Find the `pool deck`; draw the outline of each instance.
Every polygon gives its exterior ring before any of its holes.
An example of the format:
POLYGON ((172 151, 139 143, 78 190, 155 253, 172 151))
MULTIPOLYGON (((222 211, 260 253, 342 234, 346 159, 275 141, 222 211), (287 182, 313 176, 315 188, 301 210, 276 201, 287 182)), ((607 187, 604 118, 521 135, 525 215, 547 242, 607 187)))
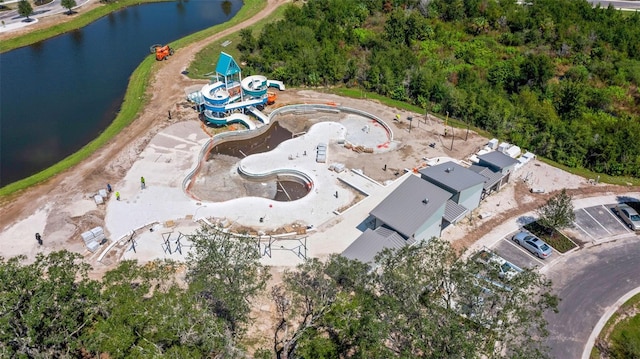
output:
MULTIPOLYGON (((262 173, 279 169, 294 169, 305 173, 314 181, 310 194, 296 201, 282 202, 256 197, 244 197, 222 202, 199 201, 185 193, 182 186, 184 179, 195 165, 202 147, 209 139, 198 121, 181 122, 166 128, 153 138, 122 181, 114 185, 114 191, 120 192, 121 200, 117 201, 113 194, 106 204, 105 228, 111 240, 122 239, 118 245, 124 250, 123 258, 144 261, 160 258, 183 259, 187 252, 177 253, 175 240, 180 233, 187 235, 193 233, 203 221, 231 223, 266 233, 295 223, 308 228, 306 243, 308 257, 324 257, 333 253, 340 253, 362 233, 369 211, 390 193, 408 174, 385 186, 368 178, 361 173, 346 168, 341 174, 329 169, 330 165, 339 161, 338 152, 351 156, 358 155, 337 142, 346 138, 350 142, 373 147, 389 140, 384 127, 372 125, 370 120, 348 116, 346 121, 317 123, 305 134, 284 142, 269 152, 248 156, 239 162, 245 172, 262 173), (316 163, 316 147, 318 143, 328 144, 326 163, 316 163), (130 243, 123 243, 135 229, 136 251, 132 251, 130 243), (170 255, 164 241, 171 232, 170 241, 173 245, 170 255), (141 189, 140 177, 145 177, 146 189, 141 189), (359 192, 366 194, 365 198, 358 201, 359 192)), ((262 248, 262 252, 272 254, 263 256, 264 264, 277 266, 298 264, 302 262, 299 240, 280 240, 268 247, 262 248)), ((188 239, 183 237, 180 243, 188 249, 188 239)), ((101 248, 100 259, 107 253, 107 248, 101 248)))

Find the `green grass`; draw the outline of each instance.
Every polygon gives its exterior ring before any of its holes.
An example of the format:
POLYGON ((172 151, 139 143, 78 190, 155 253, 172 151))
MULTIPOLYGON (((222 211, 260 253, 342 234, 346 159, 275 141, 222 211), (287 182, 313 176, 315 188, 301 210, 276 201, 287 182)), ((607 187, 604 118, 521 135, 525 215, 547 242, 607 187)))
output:
MULTIPOLYGON (((220 52, 224 52, 232 56, 238 61, 241 55, 237 47, 240 42, 240 32, 235 32, 210 44, 197 53, 194 59, 188 68, 189 72, 187 76, 193 79, 199 79, 208 78, 205 75, 215 71, 215 67, 219 57, 220 52), (229 40, 231 43, 224 47, 221 45, 229 40)), ((283 18, 286 7, 286 5, 278 8, 267 18, 260 21, 248 28, 252 30, 254 36, 258 37, 265 25, 271 22, 277 21, 283 18)))
POLYGON ((567 237, 563 234, 556 230, 551 233, 544 227, 537 222, 533 222, 523 227, 541 239, 559 252, 564 253, 578 246, 567 237))
MULTIPOLYGON (((151 75, 156 61, 154 56, 149 55, 134 71, 130 79, 121 109, 114 121, 94 140, 76 152, 50 167, 34 175, 0 188, 0 197, 5 197, 13 194, 17 194, 22 190, 46 180, 76 165, 87 158, 113 138, 132 122, 148 102, 145 93, 151 79, 151 75)), ((198 41, 243 21, 251 17, 266 6, 265 0, 245 0, 245 4, 234 18, 228 22, 198 32, 172 43, 173 47, 177 49, 190 43, 198 41)), ((2 198, 6 201, 11 199, 2 198)))
MULTIPOLYGON (((629 327, 627 320, 617 324, 614 324, 619 320, 620 315, 619 313, 635 308, 640 310, 640 294, 636 294, 623 304, 617 312, 612 315, 604 326, 599 334, 599 339, 609 340, 614 337, 614 333, 619 333, 621 330, 617 327, 624 329, 629 327), (613 329, 609 338, 602 338, 602 334, 609 332, 614 325, 616 327, 613 329)), ((595 359, 600 358, 601 353, 598 348, 594 346, 591 351, 590 358, 595 359)), ((640 323, 637 323, 640 319, 636 319, 636 324, 631 329, 636 331, 636 335, 640 335, 640 323)), ((634 318, 640 318, 637 314, 634 318)))
MULTIPOLYGON (((153 57, 149 55, 132 74, 120 113, 109 127, 94 140, 75 153, 62 160, 53 166, 25 179, 10 184, 0 189, 0 198, 14 193, 46 180, 81 162, 114 137, 135 119, 146 103, 145 92, 150 80, 152 68, 155 62, 153 57)), ((166 0, 121 0, 115 3, 103 5, 84 14, 81 9, 74 20, 16 38, 0 42, 0 53, 31 44, 84 26, 112 12, 129 6, 166 0)), ((197 55, 195 60, 189 67, 191 78, 202 78, 205 73, 213 71, 220 51, 224 51, 236 57, 240 56, 236 48, 240 39, 239 33, 236 32, 208 46, 197 55), (221 43, 228 40, 232 42, 230 46, 222 48, 221 43)), ((267 3, 263 0, 245 0, 242 8, 230 21, 198 32, 171 43, 172 47, 177 50, 191 43, 199 41, 248 19, 264 8, 267 3)), ((385 105, 418 113, 425 113, 423 108, 391 99, 355 88, 335 88, 327 91, 343 96, 355 98, 365 98, 379 101, 385 105)), ((640 179, 627 177, 616 177, 600 174, 600 182, 625 185, 625 184, 640 185, 640 179)), ((599 174, 583 169, 570 168, 540 157, 543 161, 568 172, 588 178, 596 178, 599 174)), ((280 7, 275 13, 251 27, 257 37, 265 23, 282 18, 285 7, 280 7)), ((466 123, 449 117, 449 123, 456 128, 466 128, 466 123)), ((475 128, 471 129, 483 137, 492 137, 491 133, 475 128)))
POLYGON ((612 332, 609 338, 612 346, 612 351, 615 355, 616 358, 638 358, 640 354, 640 314, 635 314, 635 315, 624 319, 618 323, 612 332))

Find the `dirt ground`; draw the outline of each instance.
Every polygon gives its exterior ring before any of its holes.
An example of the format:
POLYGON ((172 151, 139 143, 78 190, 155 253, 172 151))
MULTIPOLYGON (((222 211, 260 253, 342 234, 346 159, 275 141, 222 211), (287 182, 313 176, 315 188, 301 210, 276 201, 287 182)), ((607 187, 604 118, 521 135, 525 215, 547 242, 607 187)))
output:
MULTIPOLYGON (((208 44, 254 23, 266 17, 286 0, 269 0, 266 8, 254 17, 244 22, 216 34, 207 39, 190 45, 177 51, 170 61, 158 62, 154 70, 154 78, 147 91, 149 102, 138 118, 126 129, 106 145, 80 164, 40 184, 10 196, 0 199, 0 232, 45 209, 52 215, 48 216, 44 234, 64 230, 65 236, 46 236, 49 241, 45 243, 49 250, 65 248, 82 252, 82 244, 78 242, 77 235, 97 225, 101 225, 105 215, 104 211, 94 209, 85 213, 67 206, 80 198, 87 198, 99 188, 104 188, 106 183, 116 183, 122 179, 139 154, 154 135, 163 128, 175 122, 195 118, 191 108, 178 106, 184 102, 184 88, 200 82, 189 79, 181 74, 199 51, 208 44), (167 120, 167 114, 170 109, 172 114, 172 120, 167 120)), ((66 15, 55 15, 41 19, 35 26, 23 31, 33 31, 45 26, 66 20, 66 15)), ((4 38, 18 34, 21 30, 3 34, 4 38)), ((25 255, 32 257, 35 252, 25 250, 25 255)), ((87 6, 99 6, 96 2, 87 6)), ((81 11, 86 11, 90 7, 83 7, 81 11)), ((28 233, 29 240, 34 233, 28 233)), ((20 245, 14 242, 14 246, 20 245)))
MULTIPOLYGON (((269 0, 267 8, 253 18, 176 52, 170 61, 158 62, 154 70, 154 79, 148 89, 149 103, 139 117, 125 130, 108 144, 80 164, 38 185, 0 200, 0 230, 3 231, 28 219, 44 210, 48 213, 44 229, 47 250, 66 248, 83 254, 84 248, 78 235, 95 226, 103 224, 105 212, 91 205, 86 208, 70 207, 79 198, 90 198, 97 188, 104 188, 106 183, 116 183, 123 178, 152 137, 162 129, 175 122, 193 119, 197 116, 189 106, 185 106, 184 88, 202 82, 185 77, 181 73, 204 46, 265 17, 287 1, 283 0, 269 0), (166 114, 171 109, 172 119, 168 120, 166 114)), ((278 93, 277 106, 299 103, 325 103, 347 106, 367 111, 386 121, 393 131, 393 139, 399 145, 397 150, 363 156, 355 153, 342 159, 347 168, 359 168, 368 176, 381 182, 395 179, 404 170, 422 166, 429 158, 448 157, 465 160, 489 140, 465 129, 449 129, 445 138, 443 121, 435 117, 401 111, 387 107, 373 100, 345 98, 326 93, 319 89, 296 89, 278 93), (406 119, 410 116, 414 118, 411 123, 406 119)), ((569 188, 571 194, 577 197, 608 193, 624 193, 631 190, 627 187, 592 185, 585 180, 540 163, 526 165, 531 167, 518 175, 525 176, 531 171, 528 181, 514 177, 514 184, 485 200, 482 210, 496 213, 490 219, 482 221, 476 218, 461 224, 451 234, 451 240, 457 248, 466 247, 501 221, 536 208, 558 189, 569 188), (530 195, 528 188, 534 186, 546 188, 546 194, 530 195)), ((311 123, 303 121, 289 121, 287 125, 292 132, 305 131, 311 123)), ((56 15, 41 20, 36 26, 42 26, 66 19, 66 15, 56 15)), ((32 250, 20 251, 21 242, 15 241, 11 245, 18 248, 8 254, 20 253, 31 257, 36 253, 32 250)), ((25 224, 25 242, 32 241, 33 232, 25 224)))
MULTIPOLYGON (((106 183, 116 183, 122 179, 153 136, 167 126, 176 122, 194 119, 197 115, 185 104, 183 88, 203 82, 189 79, 181 74, 197 52, 209 43, 262 19, 287 1, 283 0, 268 0, 267 8, 255 17, 209 38, 177 51, 170 61, 156 63, 154 78, 148 89, 149 103, 139 117, 124 131, 107 145, 78 165, 38 185, 0 200, 0 232, 19 225, 25 237, 12 239, 10 252, 7 243, 2 243, 0 255, 23 254, 32 259, 36 252, 33 245, 33 224, 44 226, 45 251, 65 249, 87 254, 79 234, 95 226, 104 224, 105 211, 91 204, 84 208, 70 206, 80 198, 88 198, 99 188, 104 188, 106 183), (172 119, 168 121, 166 113, 172 110, 172 119), (44 210, 46 217, 38 217, 44 210)), ((277 106, 300 103, 328 103, 347 106, 367 111, 386 121, 391 128, 399 149, 382 153, 346 156, 341 159, 347 168, 359 168, 368 176, 381 182, 395 179, 403 170, 421 166, 429 159, 440 157, 450 157, 465 161, 489 140, 465 129, 449 130, 444 137, 444 122, 439 119, 389 108, 373 100, 344 98, 325 93, 320 89, 297 89, 278 93, 277 106), (415 119, 410 124, 407 119, 410 115, 415 119)), ((487 198, 473 216, 456 225, 447 235, 455 247, 461 249, 469 246, 505 220, 531 211, 543 204, 551 195, 564 188, 577 198, 608 194, 620 194, 639 190, 635 188, 592 184, 587 179, 575 176, 534 160, 516 173, 507 187, 487 198), (544 194, 533 194, 528 191, 533 187, 546 189, 544 194), (488 218, 480 220, 478 213, 494 213, 488 218)), ((273 304, 266 295, 255 302, 253 316, 257 319, 250 333, 258 345, 269 346, 268 340, 272 326, 273 304)), ((25 31, 31 31, 65 20, 69 17, 63 14, 41 19, 39 23, 25 31)), ((295 133, 305 131, 312 124, 307 121, 287 121, 286 128, 295 133)), ((273 277, 270 286, 280 282, 284 268, 272 268, 273 277)), ((3 33, 0 40, 20 32, 3 33)), ((102 273, 96 270, 92 275, 98 279, 102 273)), ((99 6, 96 1, 88 6, 99 6)), ((86 11, 91 7, 83 7, 81 11, 86 11)))

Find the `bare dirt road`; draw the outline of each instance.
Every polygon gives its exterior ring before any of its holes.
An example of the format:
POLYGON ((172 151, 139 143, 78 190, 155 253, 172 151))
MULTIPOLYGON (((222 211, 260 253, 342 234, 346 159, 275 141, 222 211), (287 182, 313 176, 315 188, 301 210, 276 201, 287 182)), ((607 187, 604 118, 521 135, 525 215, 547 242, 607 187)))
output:
MULTIPOLYGON (((1 200, 0 210, 3 214, 0 218, 0 231, 17 221, 30 215, 39 208, 47 204, 54 207, 63 206, 76 194, 94 193, 98 188, 104 188, 107 183, 117 183, 132 165, 136 157, 155 133, 171 123, 166 120, 168 111, 176 109, 176 104, 183 101, 184 95, 183 89, 194 82, 180 73, 192 60, 196 53, 208 44, 243 28, 251 25, 268 16, 278 7, 286 3, 286 0, 268 0, 266 8, 252 18, 203 40, 183 48, 176 52, 170 61, 156 63, 154 78, 147 91, 147 95, 150 101, 137 119, 109 143, 80 164, 42 183, 1 200)), ((46 21, 61 21, 65 18, 57 15, 46 21)), ((179 113, 173 117, 180 119, 179 113)))
MULTIPOLYGON (((184 88, 196 84, 203 84, 202 80, 191 80, 181 74, 200 50, 208 44, 266 17, 288 0, 268 0, 266 8, 253 18, 176 52, 170 61, 157 62, 152 81, 147 91, 148 103, 137 119, 108 144, 80 164, 38 185, 0 200, 0 234, 17 223, 26 223, 27 218, 46 209, 47 215, 43 223, 46 250, 69 249, 83 253, 85 249, 78 235, 92 227, 104 224, 105 207, 69 208, 80 199, 90 198, 98 189, 105 188, 107 183, 116 184, 122 180, 153 136, 171 123, 198 118, 191 108, 175 106, 184 102, 184 88), (169 109, 172 113, 172 120, 166 119, 169 109)), ((449 157, 465 160, 489 140, 464 129, 449 129, 448 136, 444 137, 444 122, 434 117, 401 111, 364 98, 360 99, 345 98, 326 93, 318 89, 312 90, 298 89, 278 93, 278 104, 309 103, 332 103, 357 108, 371 113, 388 122, 394 133, 394 139, 400 143, 398 150, 382 155, 368 156, 365 162, 356 154, 343 160, 348 168, 360 168, 369 176, 381 182, 394 179, 395 174, 420 165, 425 162, 424 158, 449 157), (410 124, 406 119, 411 116, 415 120, 410 124), (400 113, 400 120, 395 116, 400 113)), ((624 193, 635 190, 627 187, 591 185, 584 179, 543 164, 532 170, 535 180, 525 184, 521 179, 505 190, 489 197, 484 205, 496 214, 489 219, 481 221, 476 219, 468 225, 462 223, 449 239, 459 248, 466 247, 506 219, 535 209, 557 190, 569 188, 571 194, 580 197, 609 193, 624 193), (531 195, 526 187, 532 185, 546 188, 547 194, 531 195)), ((25 240, 25 250, 14 252, 30 256, 36 253, 33 243, 33 229, 25 224, 24 234, 10 239, 13 246, 18 241, 25 240)), ((294 133, 305 129, 305 121, 293 122, 300 124, 301 128, 290 128, 294 133)), ((0 256, 7 256, 6 251, 2 250, 0 256)))

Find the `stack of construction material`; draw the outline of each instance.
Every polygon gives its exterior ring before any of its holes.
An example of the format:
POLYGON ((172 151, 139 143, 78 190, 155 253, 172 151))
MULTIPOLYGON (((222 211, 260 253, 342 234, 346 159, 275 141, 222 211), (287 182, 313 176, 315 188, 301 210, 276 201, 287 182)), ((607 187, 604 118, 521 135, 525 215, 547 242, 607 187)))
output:
POLYGON ((99 246, 106 238, 102 227, 99 226, 92 229, 81 234, 83 240, 89 251, 94 252, 98 249, 99 246))
POLYGON ((316 149, 317 151, 316 162, 321 163, 325 163, 327 158, 327 145, 323 143, 319 143, 321 144, 318 144, 316 149))

